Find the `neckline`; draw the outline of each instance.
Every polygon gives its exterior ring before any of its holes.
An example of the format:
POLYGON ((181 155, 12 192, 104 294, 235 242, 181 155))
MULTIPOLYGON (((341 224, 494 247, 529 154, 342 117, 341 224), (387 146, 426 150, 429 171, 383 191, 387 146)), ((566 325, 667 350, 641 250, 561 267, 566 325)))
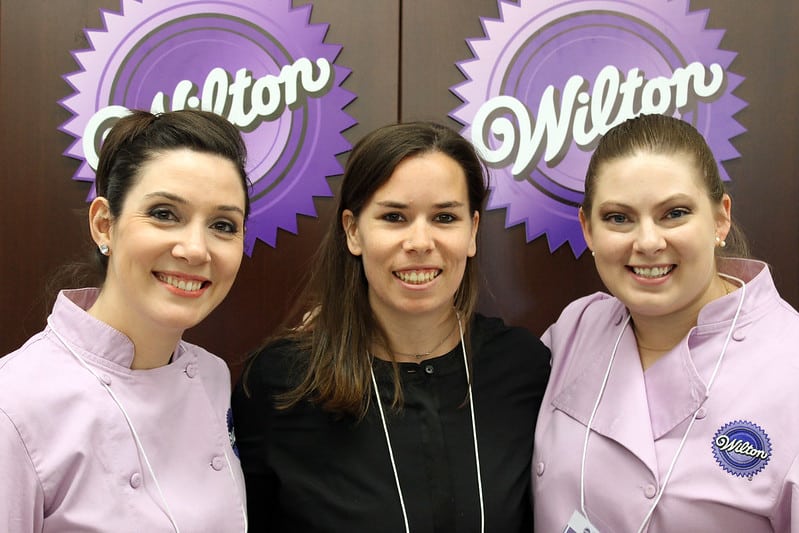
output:
MULTIPOLYGON (((405 505, 402 487, 394 455, 389 431, 380 396, 379 387, 374 370, 374 356, 370 368, 370 375, 376 404, 378 408, 397 491, 406 533, 410 533, 409 516, 405 505)), ((477 430, 476 425, 472 385, 467 372, 466 382, 473 440, 476 478, 480 507, 480 533, 485 532, 485 511, 483 489, 477 430)), ((462 354, 464 367, 468 369, 468 359, 462 324, 458 315, 458 327, 460 335, 459 347, 462 354)))
MULTIPOLYGON (((464 371, 464 364, 461 357, 462 345, 459 341, 458 344, 451 350, 444 354, 417 362, 397 362, 401 377, 412 376, 424 370, 425 366, 432 365, 435 369, 436 375, 449 375, 458 372, 464 371)), ((373 356, 372 365, 374 369, 376 377, 380 383, 392 381, 392 377, 393 363, 373 356)))

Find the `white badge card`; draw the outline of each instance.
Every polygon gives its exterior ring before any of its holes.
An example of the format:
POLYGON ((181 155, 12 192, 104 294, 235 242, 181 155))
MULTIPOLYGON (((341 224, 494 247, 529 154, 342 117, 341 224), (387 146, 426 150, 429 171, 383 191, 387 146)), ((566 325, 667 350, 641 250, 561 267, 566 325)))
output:
POLYGON ((586 517, 582 513, 575 509, 563 533, 600 533, 598 529, 594 527, 586 517))

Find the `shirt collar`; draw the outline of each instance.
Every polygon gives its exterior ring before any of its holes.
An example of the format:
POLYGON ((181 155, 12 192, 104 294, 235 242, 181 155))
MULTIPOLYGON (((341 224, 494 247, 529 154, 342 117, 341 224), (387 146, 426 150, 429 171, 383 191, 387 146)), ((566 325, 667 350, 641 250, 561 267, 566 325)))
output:
POLYGON ((49 319, 50 326, 57 331, 59 335, 69 342, 72 348, 81 350, 82 354, 92 356, 122 367, 129 369, 132 363, 134 354, 134 346, 132 342, 126 335, 100 320, 94 317, 87 312, 96 300, 99 294, 99 288, 85 288, 61 291, 58 296, 49 319))

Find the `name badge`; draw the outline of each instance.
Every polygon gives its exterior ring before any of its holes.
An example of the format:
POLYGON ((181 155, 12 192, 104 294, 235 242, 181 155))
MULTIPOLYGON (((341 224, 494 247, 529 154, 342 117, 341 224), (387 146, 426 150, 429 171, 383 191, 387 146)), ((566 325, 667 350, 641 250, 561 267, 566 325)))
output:
POLYGON ((586 517, 582 513, 577 510, 575 510, 570 518, 566 527, 562 533, 600 533, 598 529, 594 527, 586 517))

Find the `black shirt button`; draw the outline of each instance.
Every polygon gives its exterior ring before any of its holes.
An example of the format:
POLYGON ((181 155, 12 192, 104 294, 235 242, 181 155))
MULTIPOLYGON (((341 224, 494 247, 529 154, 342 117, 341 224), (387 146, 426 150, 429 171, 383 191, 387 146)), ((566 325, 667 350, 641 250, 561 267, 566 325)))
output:
POLYGON ((426 374, 431 375, 435 372, 434 366, 430 364, 426 365, 425 364, 424 370, 426 374))

